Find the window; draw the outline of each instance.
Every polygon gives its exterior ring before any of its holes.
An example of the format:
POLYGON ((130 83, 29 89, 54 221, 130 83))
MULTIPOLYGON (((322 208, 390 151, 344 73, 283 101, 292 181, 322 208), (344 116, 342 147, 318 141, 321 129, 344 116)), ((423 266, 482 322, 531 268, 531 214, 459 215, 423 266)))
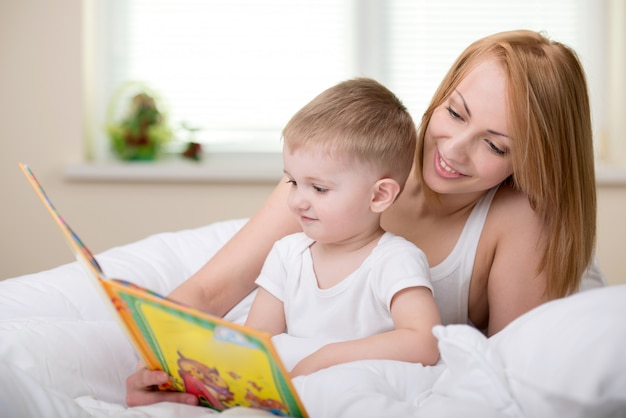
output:
MULTIPOLYGON (((602 33, 603 3, 592 0, 525 0, 521 1, 411 0, 210 0, 108 0, 92 3, 88 9, 90 34, 87 38, 88 84, 92 134, 96 158, 105 158, 108 152, 108 141, 103 130, 116 90, 128 80, 141 80, 153 87, 163 97, 172 127, 177 128, 183 123, 201 128, 196 137, 208 150, 255 151, 280 151, 280 131, 292 114, 321 91, 342 80, 357 76, 375 77, 401 97, 417 121, 454 58, 471 42, 493 32, 521 28, 540 30, 577 50, 588 72, 595 115, 602 115, 604 62, 602 33)), ((183 131, 177 131, 180 142, 187 139, 183 131)), ((606 121, 596 118, 596 126, 604 126, 606 121)))

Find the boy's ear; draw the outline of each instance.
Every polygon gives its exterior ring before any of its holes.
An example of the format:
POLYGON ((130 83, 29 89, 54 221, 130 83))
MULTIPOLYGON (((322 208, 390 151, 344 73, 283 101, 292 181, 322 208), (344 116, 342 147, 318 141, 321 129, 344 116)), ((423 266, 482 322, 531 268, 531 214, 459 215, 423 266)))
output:
POLYGON ((384 211, 394 202, 400 191, 400 186, 397 181, 390 178, 384 178, 377 181, 374 186, 372 198, 370 204, 370 209, 375 213, 381 213, 384 211))

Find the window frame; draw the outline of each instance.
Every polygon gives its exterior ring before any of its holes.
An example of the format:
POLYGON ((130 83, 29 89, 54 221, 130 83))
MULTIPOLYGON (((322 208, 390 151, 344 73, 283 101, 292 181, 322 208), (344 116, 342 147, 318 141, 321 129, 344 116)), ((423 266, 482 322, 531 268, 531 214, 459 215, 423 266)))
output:
MULTIPOLYGON (((581 57, 587 73, 591 96, 597 160, 602 165, 621 165, 626 167, 626 147, 620 146, 617 134, 626 131, 626 124, 622 119, 618 125, 614 120, 619 107, 626 104, 624 99, 618 97, 618 93, 608 88, 608 84, 620 74, 626 53, 619 45, 609 43, 609 34, 624 33, 623 27, 626 22, 624 8, 611 1, 578 0, 587 8, 588 22, 584 27, 585 35, 581 38, 589 40, 581 57), (615 150, 622 152, 616 158, 615 150)), ((105 125, 106 105, 98 98, 104 96, 103 87, 96 81, 103 78, 102 57, 95 52, 103 49, 102 28, 99 19, 104 3, 97 0, 85 0, 83 4, 83 17, 84 121, 84 147, 85 163, 69 167, 66 173, 68 177, 75 178, 94 176, 104 178, 116 177, 103 167, 121 167, 112 160, 108 142, 103 131, 99 133, 96 127, 105 125), (100 167, 89 174, 89 167, 100 167)), ((262 153, 270 155, 256 168, 254 162, 254 151, 226 149, 211 150, 214 156, 211 161, 218 159, 230 162, 222 169, 233 172, 230 176, 211 174, 211 170, 193 169, 186 176, 191 181, 199 181, 203 179, 218 178, 222 181, 239 181, 255 179, 265 182, 282 178, 279 150, 262 153), (255 169, 261 175, 257 176, 239 175, 255 169)), ((385 28, 385 22, 382 2, 375 0, 363 0, 355 10, 357 18, 355 37, 362 42, 355 45, 355 60, 360 71, 377 78, 385 73, 377 54, 371 54, 371 47, 378 43, 385 28)), ((149 175, 153 180, 162 181, 172 174, 165 170, 162 175, 149 175)), ((126 175, 132 177, 138 175, 133 167, 126 175)), ((610 178, 615 179, 615 170, 604 170, 600 172, 611 172, 610 178)), ((209 164, 209 159, 205 158, 198 166, 209 164)), ((157 164, 170 164, 168 157, 157 164)), ((379 44, 375 49, 381 53, 382 49, 379 44)), ((417 122, 420 117, 414 115, 417 122)))

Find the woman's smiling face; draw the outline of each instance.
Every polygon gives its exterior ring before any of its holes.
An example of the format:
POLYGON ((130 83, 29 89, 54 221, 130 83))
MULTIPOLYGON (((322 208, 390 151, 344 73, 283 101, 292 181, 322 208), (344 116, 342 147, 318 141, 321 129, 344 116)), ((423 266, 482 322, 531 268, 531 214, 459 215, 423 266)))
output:
POLYGON ((456 89, 433 113, 426 131, 424 146, 423 177, 428 186, 438 194, 452 194, 482 192, 499 184, 513 173, 510 155, 513 139, 508 136, 508 110, 505 75, 500 64, 493 60, 488 60, 474 68, 460 83, 456 89))

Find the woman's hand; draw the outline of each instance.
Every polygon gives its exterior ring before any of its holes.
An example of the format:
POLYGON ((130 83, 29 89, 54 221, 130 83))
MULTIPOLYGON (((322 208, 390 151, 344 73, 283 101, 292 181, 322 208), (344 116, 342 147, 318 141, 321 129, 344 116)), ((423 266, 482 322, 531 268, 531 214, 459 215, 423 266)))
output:
POLYGON ((126 402, 128 406, 137 406, 153 404, 159 402, 170 402, 181 403, 191 405, 198 405, 199 401, 195 395, 181 392, 169 391, 160 391, 157 386, 168 383, 170 379, 168 374, 162 371, 150 370, 144 367, 140 367, 126 379, 126 402))

